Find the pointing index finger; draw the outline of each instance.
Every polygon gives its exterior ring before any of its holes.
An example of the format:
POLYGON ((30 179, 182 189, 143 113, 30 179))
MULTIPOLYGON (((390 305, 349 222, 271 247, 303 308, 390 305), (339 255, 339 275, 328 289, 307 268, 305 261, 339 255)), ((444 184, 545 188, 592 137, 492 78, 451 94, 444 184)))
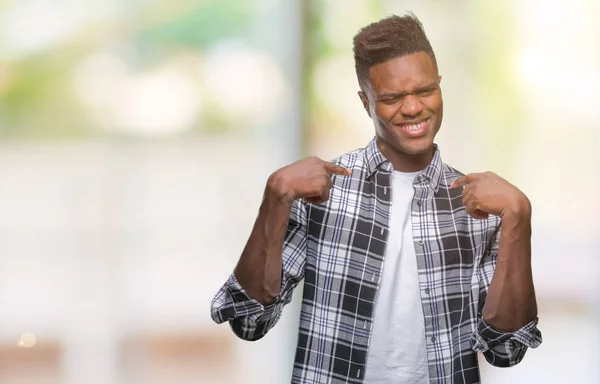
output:
POLYGON ((478 177, 478 173, 473 173, 460 177, 450 184, 450 188, 455 188, 459 187, 464 186, 472 182, 478 177))
POLYGON ((329 162, 324 162, 325 168, 328 173, 333 174, 348 176, 352 174, 352 171, 343 167, 334 164, 329 162))

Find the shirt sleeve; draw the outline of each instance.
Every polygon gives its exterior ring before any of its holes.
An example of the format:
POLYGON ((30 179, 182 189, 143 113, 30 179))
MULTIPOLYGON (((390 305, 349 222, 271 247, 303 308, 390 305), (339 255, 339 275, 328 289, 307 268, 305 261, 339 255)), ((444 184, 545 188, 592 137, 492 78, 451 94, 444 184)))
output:
POLYGON ((284 240, 282 256, 282 282, 280 294, 272 304, 264 305, 250 297, 239 283, 233 273, 216 294, 211 304, 211 314, 213 321, 219 324, 228 321, 234 333, 239 337, 245 340, 255 341, 261 338, 278 322, 284 306, 291 301, 293 290, 303 278, 306 255, 307 239, 307 213, 304 203, 297 200, 293 203, 284 240))
POLYGON ((520 363, 529 347, 534 348, 538 347, 542 341, 542 336, 537 327, 538 322, 537 318, 516 331, 512 332, 506 332, 498 330, 493 327, 483 319, 482 312, 487 294, 494 272, 497 260, 500 234, 500 226, 498 221, 491 243, 479 266, 478 273, 480 296, 477 326, 472 339, 473 349, 477 352, 481 352, 489 363, 498 367, 510 367, 520 363))

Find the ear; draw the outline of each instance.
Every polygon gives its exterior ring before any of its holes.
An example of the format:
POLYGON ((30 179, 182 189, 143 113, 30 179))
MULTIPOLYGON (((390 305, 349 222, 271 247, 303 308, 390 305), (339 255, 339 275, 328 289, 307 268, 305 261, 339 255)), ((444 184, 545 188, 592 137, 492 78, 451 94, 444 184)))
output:
POLYGON ((371 117, 368 99, 366 95, 363 91, 359 91, 358 94, 359 98, 360 98, 364 108, 369 116, 370 117, 371 117))

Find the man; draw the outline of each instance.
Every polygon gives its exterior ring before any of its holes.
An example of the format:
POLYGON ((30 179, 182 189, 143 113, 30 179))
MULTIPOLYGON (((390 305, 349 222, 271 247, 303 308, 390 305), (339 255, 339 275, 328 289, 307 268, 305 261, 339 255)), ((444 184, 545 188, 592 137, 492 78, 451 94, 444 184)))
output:
POLYGON ((464 175, 443 163, 433 139, 441 126, 443 107, 436 58, 419 21, 412 15, 392 16, 363 28, 354 38, 355 65, 360 87, 359 98, 375 125, 375 138, 366 148, 349 152, 330 163, 314 157, 298 161, 275 172, 269 177, 257 220, 236 269, 212 302, 212 317, 218 323, 229 321, 235 334, 246 340, 260 340, 276 323, 299 281, 305 280, 292 383, 479 383, 477 352, 482 352, 489 363, 503 368, 520 363, 528 347, 536 347, 541 343, 531 268, 531 204, 521 191, 492 172, 464 175))

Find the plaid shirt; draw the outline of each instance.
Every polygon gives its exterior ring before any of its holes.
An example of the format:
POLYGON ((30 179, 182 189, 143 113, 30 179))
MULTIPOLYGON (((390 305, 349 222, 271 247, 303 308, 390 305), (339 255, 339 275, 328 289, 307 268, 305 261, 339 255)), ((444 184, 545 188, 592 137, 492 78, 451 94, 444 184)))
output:
MULTIPOLYGON (((363 383, 368 364, 367 357, 377 291, 381 279, 390 220, 391 196, 390 186, 392 165, 383 157, 374 139, 366 148, 349 152, 333 162, 353 171, 350 177, 332 175, 334 184, 328 201, 317 206, 297 200, 293 205, 283 247, 283 264, 281 294, 273 304, 263 305, 249 297, 232 274, 212 302, 212 318, 218 323, 229 321, 235 334, 245 340, 259 340, 277 323, 285 305, 291 301, 293 290, 303 278, 304 284, 298 339, 291 383, 363 383)), ((420 293, 424 317, 430 383, 480 383, 477 352, 482 352, 489 363, 500 367, 513 366, 521 361, 528 347, 537 347, 541 342, 541 334, 537 328, 537 319, 515 332, 503 332, 493 328, 482 319, 482 309, 494 271, 499 243, 500 219, 492 215, 486 220, 476 220, 465 212, 460 188, 451 189, 449 185, 462 174, 443 163, 436 145, 435 155, 429 166, 415 178, 412 211, 413 242, 416 252, 420 293)))

